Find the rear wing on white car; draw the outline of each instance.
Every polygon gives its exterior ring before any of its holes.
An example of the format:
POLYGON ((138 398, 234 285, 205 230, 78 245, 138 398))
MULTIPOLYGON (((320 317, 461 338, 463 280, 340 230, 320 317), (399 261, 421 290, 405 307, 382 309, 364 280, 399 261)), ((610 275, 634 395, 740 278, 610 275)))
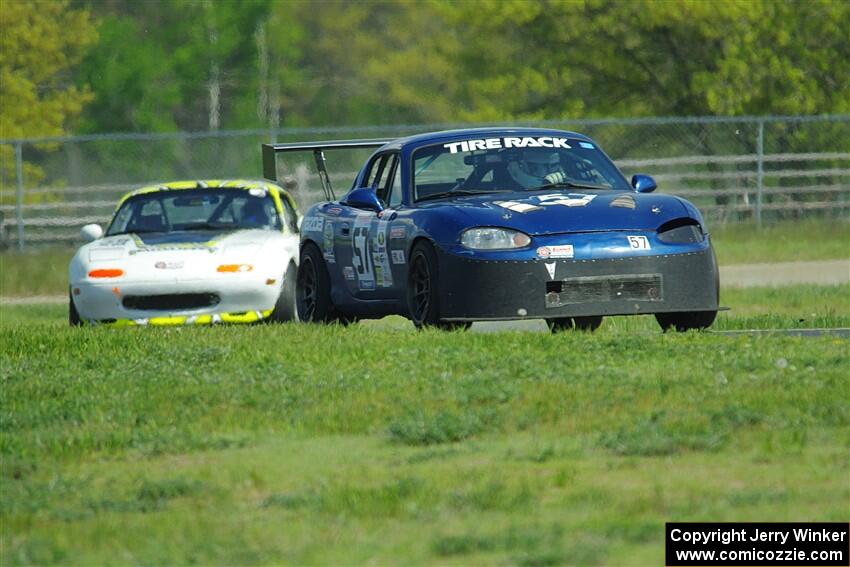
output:
POLYGON ((394 140, 392 139, 357 139, 353 140, 339 140, 274 144, 262 144, 263 175, 266 179, 277 181, 276 155, 280 152, 312 151, 316 161, 316 165, 326 200, 330 201, 335 199, 327 169, 324 151, 328 150, 362 148, 378 148, 394 140))

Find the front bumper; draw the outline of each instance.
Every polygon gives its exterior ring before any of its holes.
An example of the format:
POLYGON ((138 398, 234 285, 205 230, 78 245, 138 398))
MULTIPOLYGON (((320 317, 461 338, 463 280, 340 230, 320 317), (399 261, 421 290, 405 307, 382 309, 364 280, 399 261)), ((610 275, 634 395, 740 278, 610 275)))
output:
POLYGON ((484 260, 462 256, 437 248, 440 273, 440 313, 443 320, 468 321, 610 315, 629 315, 684 311, 709 311, 718 309, 718 272, 713 250, 709 245, 699 250, 672 254, 649 255, 599 259, 572 259, 484 260))
POLYGON ((278 277, 273 284, 266 284, 266 277, 244 276, 235 276, 226 280, 222 277, 187 281, 160 282, 122 282, 118 280, 106 283, 86 281, 71 284, 71 296, 82 320, 92 324, 137 325, 199 325, 219 323, 252 323, 267 318, 272 312, 279 295, 282 282, 278 277), (190 298, 196 305, 199 298, 209 297, 208 305, 182 307, 176 306, 184 298, 190 298), (157 309, 157 298, 164 298, 172 305, 157 309), (133 308, 140 304, 145 305, 145 309, 133 308))

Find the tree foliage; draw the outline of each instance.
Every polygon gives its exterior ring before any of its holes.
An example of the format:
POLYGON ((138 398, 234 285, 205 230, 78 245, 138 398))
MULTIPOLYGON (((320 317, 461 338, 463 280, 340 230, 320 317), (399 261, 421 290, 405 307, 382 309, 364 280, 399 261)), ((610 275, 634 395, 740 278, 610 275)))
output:
POLYGON ((61 133, 84 106, 80 132, 155 131, 284 126, 552 119, 610 116, 850 113, 850 3, 838 0, 501 0, 425 0, 415 3, 382 1, 166 0, 88 0, 27 2, 12 0, 3 3, 0 108, 4 137, 61 133), (96 43, 89 12, 98 15, 100 33, 96 43))
MULTIPOLYGON (((85 104, 92 99, 91 90, 74 86, 71 70, 83 55, 85 50, 96 38, 96 29, 87 10, 69 10, 67 0, 0 1, 0 99, 0 139, 61 135, 71 127, 85 104)), ((13 149, 8 145, 1 146, 0 184, 5 187, 15 175, 13 149)), ((27 165, 26 177, 36 180, 40 174, 38 168, 27 165)))

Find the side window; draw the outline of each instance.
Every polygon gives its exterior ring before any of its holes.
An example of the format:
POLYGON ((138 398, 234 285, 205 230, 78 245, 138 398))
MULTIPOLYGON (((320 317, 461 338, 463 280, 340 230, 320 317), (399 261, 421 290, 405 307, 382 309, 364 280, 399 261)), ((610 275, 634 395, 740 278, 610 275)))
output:
POLYGON ((383 173, 388 160, 388 155, 384 154, 375 158, 372 163, 366 179, 367 180, 366 187, 375 187, 382 174, 383 173))
POLYGON ((389 196, 388 203, 390 207, 396 207, 402 204, 401 170, 401 165, 399 160, 397 158, 395 165, 395 170, 389 190, 389 196))
POLYGON ((281 194, 280 199, 283 206, 284 221, 288 231, 296 234, 298 233, 297 216, 289 201, 285 196, 281 194))
POLYGON ((106 235, 110 235, 115 233, 124 232, 131 218, 136 207, 133 202, 123 204, 122 206, 115 216, 106 235))
POLYGON ((387 162, 382 172, 376 187, 377 196, 382 202, 387 203, 392 187, 393 176, 398 162, 398 154, 390 154, 388 158, 387 162))

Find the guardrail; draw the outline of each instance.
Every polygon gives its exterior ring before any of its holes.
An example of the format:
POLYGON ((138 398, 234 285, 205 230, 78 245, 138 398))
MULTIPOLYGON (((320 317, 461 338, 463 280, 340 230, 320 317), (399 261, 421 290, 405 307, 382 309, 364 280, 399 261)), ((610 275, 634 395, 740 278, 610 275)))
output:
MULTIPOLYGON (((659 191, 679 195, 693 201, 712 222, 752 219, 760 225, 765 215, 796 215, 833 213, 845 217, 850 205, 850 115, 819 117, 676 118, 539 122, 535 125, 565 127, 575 125, 598 140, 627 174, 648 173, 659 182, 659 191), (687 149, 711 149, 710 144, 728 153, 692 153, 687 149), (633 139, 640 141, 631 145, 620 142, 633 139), (750 149, 736 154, 729 149, 750 149), (773 151, 765 152, 766 140, 773 151), (765 127, 772 129, 766 139, 765 127)), ((14 145, 15 173, 14 197, 8 186, 0 186, 0 244, 24 249, 25 245, 77 241, 80 227, 90 222, 107 223, 119 198, 128 191, 162 179, 223 177, 222 170, 241 176, 257 178, 260 170, 259 142, 298 137, 345 138, 368 135, 398 135, 440 129, 449 125, 404 126, 304 129, 240 132, 100 135, 8 141, 0 140, 0 145, 14 145), (136 182, 128 172, 98 172, 98 177, 114 177, 116 182, 88 182, 85 166, 89 158, 102 170, 101 163, 80 149, 79 144, 96 144, 90 148, 102 152, 113 144, 130 144, 137 155, 163 153, 165 161, 147 160, 136 182), (25 152, 48 142, 68 154, 42 184, 25 188, 23 176, 25 152), (190 154, 196 149, 209 151, 207 159, 177 172, 170 152, 162 152, 158 144, 186 143, 184 150, 190 154), (227 144, 210 152, 208 145, 227 144)), ((310 175, 307 158, 302 165, 291 169, 293 192, 302 207, 322 198, 318 178, 310 175)), ((345 171, 330 176, 338 194, 349 187, 360 159, 347 161, 345 171)))

